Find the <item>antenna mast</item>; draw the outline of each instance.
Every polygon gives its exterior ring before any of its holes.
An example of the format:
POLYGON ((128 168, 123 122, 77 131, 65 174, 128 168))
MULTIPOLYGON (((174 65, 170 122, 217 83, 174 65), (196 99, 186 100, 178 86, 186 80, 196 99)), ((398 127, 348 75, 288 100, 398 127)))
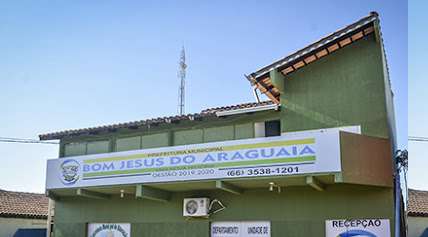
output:
POLYGON ((185 50, 183 45, 180 55, 179 67, 178 76, 179 80, 180 78, 179 95, 179 100, 178 109, 179 115, 183 115, 185 112, 185 86, 186 68, 187 66, 185 62, 185 50))

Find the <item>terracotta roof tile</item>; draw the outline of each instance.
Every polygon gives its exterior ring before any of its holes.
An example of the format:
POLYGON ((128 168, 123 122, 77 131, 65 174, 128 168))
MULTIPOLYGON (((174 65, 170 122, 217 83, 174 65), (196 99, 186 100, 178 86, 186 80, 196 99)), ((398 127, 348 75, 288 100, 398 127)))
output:
POLYGON ((408 215, 411 216, 423 216, 428 217, 428 191, 424 191, 418 190, 409 189, 408 200, 408 215))
POLYGON ((26 218, 47 219, 48 207, 48 198, 43 194, 20 192, 5 191, 0 189, 0 216, 5 217, 21 217, 26 218))
POLYGON ((187 120, 197 120, 203 118, 216 117, 216 112, 224 111, 228 111, 246 108, 253 108, 273 104, 271 101, 266 101, 262 102, 256 102, 239 104, 220 107, 210 108, 202 110, 200 113, 162 117, 147 119, 143 120, 120 123, 109 125, 79 129, 75 129, 38 135, 40 140, 47 140, 60 139, 67 136, 76 136, 88 134, 96 134, 100 132, 111 131, 118 129, 127 128, 132 129, 136 129, 143 126, 152 125, 156 125, 164 123, 170 123, 187 120))

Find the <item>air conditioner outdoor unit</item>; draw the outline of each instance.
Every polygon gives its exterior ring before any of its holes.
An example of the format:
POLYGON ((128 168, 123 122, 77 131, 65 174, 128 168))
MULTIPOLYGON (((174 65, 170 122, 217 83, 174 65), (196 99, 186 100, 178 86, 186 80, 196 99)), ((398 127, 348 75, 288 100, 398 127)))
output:
POLYGON ((210 202, 210 198, 185 198, 183 204, 183 216, 195 217, 202 216, 208 216, 210 202))

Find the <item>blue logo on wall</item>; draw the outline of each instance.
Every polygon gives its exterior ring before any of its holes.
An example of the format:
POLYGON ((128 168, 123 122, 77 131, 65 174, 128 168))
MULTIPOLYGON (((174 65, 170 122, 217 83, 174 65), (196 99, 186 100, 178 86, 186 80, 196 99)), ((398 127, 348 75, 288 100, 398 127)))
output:
POLYGON ((61 180, 63 184, 68 185, 72 185, 76 183, 78 181, 79 177, 79 172, 80 166, 79 162, 73 159, 68 159, 64 161, 63 161, 60 167, 61 167, 61 180))
POLYGON ((345 232, 344 232, 338 235, 337 237, 369 237, 377 237, 376 235, 370 232, 363 230, 350 230, 345 232))

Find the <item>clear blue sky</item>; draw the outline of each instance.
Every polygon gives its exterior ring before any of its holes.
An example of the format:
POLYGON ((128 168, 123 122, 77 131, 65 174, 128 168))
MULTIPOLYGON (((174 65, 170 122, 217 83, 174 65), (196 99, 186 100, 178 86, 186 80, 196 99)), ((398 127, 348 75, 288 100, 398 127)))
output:
MULTIPOLYGON (((428 67, 428 61, 425 55, 428 50, 427 42, 428 34, 426 30, 427 24, 427 20, 428 2, 424 1, 411 1, 409 5, 409 31, 409 83, 408 85, 410 93, 408 97, 409 109, 409 123, 408 130, 409 136, 419 136, 428 137, 428 108, 427 104, 428 98, 428 83, 426 71, 428 67)), ((428 142, 415 142, 409 141, 409 179, 410 187, 421 189, 428 190, 428 176, 427 172, 428 164, 428 158, 427 154, 428 142)))
MULTIPOLYGON (((0 136, 9 137, 35 138, 41 133, 74 128, 80 128, 174 114, 177 110, 178 89, 177 66, 180 48, 184 42, 188 58, 187 97, 187 112, 197 112, 207 107, 254 101, 249 84, 243 76, 312 42, 366 15, 371 11, 379 12, 394 93, 400 148, 407 147, 407 1, 327 1, 256 1, 165 1, 161 3, 141 1, 16 1, 1 1, 0 8, 0 100, 0 136)), ((44 192, 44 184, 46 159, 58 157, 56 145, 29 145, 0 143, 0 188, 12 190, 44 192)))

